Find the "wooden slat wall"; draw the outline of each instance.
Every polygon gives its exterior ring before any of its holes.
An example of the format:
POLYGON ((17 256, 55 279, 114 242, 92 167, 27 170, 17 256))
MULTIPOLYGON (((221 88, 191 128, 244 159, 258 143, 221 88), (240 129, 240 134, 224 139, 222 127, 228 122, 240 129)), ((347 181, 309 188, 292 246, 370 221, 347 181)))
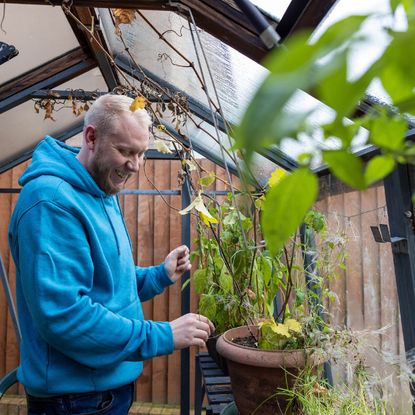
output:
MULTIPOLYGON (((347 268, 342 277, 335 281, 332 286, 339 298, 339 302, 332 310, 335 323, 356 329, 375 328, 392 325, 384 334, 375 336, 374 340, 382 350, 398 355, 404 352, 390 244, 376 244, 368 226, 387 222, 383 187, 374 187, 363 193, 348 191, 329 191, 317 204, 319 209, 328 215, 329 225, 332 229, 343 229, 347 236, 347 268)), ((171 249, 181 244, 181 219, 176 210, 181 208, 181 196, 164 196, 165 201, 159 196, 142 196, 128 195, 121 198, 121 203, 132 241, 135 258, 139 265, 146 266, 159 263, 171 249)), ((176 352, 167 357, 161 357, 145 362, 144 371, 136 384, 137 400, 141 401, 176 404, 180 403, 180 353, 176 352)), ((128 188, 153 189, 146 176, 161 190, 180 189, 177 178, 179 161, 157 161, 147 160, 144 172, 129 180, 128 188)), ((6 310, 4 292, 0 289, 0 376, 18 364, 18 350, 10 317, 6 310)), ((152 301, 144 303, 144 311, 147 319, 162 320, 172 320, 180 316, 180 286, 176 284, 168 289, 165 294, 152 301)), ((14 268, 7 245, 7 229, 10 217, 17 195, 0 194, 0 249, 12 287, 14 287, 14 268)), ((25 168, 25 164, 0 175, 0 188, 17 187, 17 179, 25 168)), ((226 180, 226 172, 206 160, 201 160, 203 167, 226 180)), ((197 312, 197 297, 191 289, 191 310, 197 312)), ((194 378, 194 356, 197 350, 193 348, 191 352, 191 382, 194 378)), ((218 180, 212 189, 222 190, 227 187, 218 180)), ((192 242, 196 237, 194 222, 192 218, 192 242)), ((193 384, 190 391, 193 399, 193 384)))
MULTIPOLYGON (((328 178, 324 194, 315 207, 327 216, 329 229, 344 233, 346 241, 346 269, 329 287, 338 294, 338 302, 330 308, 333 323, 339 327, 347 327, 357 331, 365 330, 367 344, 390 356, 393 362, 397 357, 405 354, 391 247, 390 243, 377 243, 373 238, 370 227, 388 223, 385 195, 383 186, 375 186, 363 192, 352 191, 332 178, 328 178), (369 333, 384 328, 383 333, 369 333)), ((395 379, 393 400, 401 413, 410 413, 408 384, 403 380, 395 379)), ((375 353, 368 351, 367 359, 370 366, 379 367, 379 356, 375 353)), ((381 368, 385 371, 385 376, 394 373, 394 369, 381 368)), ((345 374, 334 372, 335 378, 345 374)))

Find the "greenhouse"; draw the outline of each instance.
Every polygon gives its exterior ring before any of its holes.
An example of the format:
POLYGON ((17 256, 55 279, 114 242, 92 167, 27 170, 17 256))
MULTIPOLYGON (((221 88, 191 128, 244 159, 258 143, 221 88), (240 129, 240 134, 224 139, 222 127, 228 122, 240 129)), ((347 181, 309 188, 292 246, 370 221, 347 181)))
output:
POLYGON ((5 0, 0 7, 0 303, 0 414, 263 415, 370 415, 415 414, 414 396, 415 300, 415 71, 415 3, 409 0, 117 0, 5 0))

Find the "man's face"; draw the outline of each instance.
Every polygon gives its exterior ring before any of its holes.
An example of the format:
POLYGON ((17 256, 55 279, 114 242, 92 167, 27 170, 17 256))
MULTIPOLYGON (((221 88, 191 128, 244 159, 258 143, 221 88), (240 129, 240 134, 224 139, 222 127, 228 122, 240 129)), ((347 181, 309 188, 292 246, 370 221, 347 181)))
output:
POLYGON ((103 191, 107 194, 116 194, 123 188, 128 178, 133 174, 138 172, 144 157, 144 153, 147 149, 149 140, 149 133, 148 129, 135 119, 132 115, 121 115, 116 121, 112 131, 102 133, 97 136, 97 145, 88 169, 96 182, 103 191))

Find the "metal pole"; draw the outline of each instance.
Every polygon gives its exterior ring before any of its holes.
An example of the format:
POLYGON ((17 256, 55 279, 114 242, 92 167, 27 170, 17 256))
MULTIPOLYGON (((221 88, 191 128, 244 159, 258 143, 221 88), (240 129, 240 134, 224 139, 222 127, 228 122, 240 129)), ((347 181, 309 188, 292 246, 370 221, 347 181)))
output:
MULTIPOLYGON (((303 223, 300 228, 300 234, 303 256, 306 285, 308 291, 311 291, 316 295, 311 298, 309 296, 309 306, 312 311, 317 313, 322 318, 321 289, 315 287, 314 283, 317 270, 317 254, 315 238, 315 234, 313 230, 309 228, 303 223)), ((327 381, 330 385, 333 385, 333 380, 331 366, 330 362, 324 362, 324 374, 327 381)))
MULTIPOLYGON (((411 166, 398 165, 394 172, 384 179, 384 183, 387 206, 395 273, 405 349, 407 353, 411 351, 415 348, 415 315, 414 311, 415 297, 415 253, 414 212, 412 202, 412 195, 414 188, 415 168, 411 166)), ((410 386, 411 393, 413 398, 415 397, 415 383, 411 381, 410 386)), ((415 402, 412 406, 413 415, 415 413, 415 402)))
POLYGON ((0 277, 3 285, 9 310, 12 320, 15 331, 18 344, 20 345, 21 339, 21 333, 19 324, 16 310, 13 299, 4 264, 1 254, 0 255, 0 277))
POLYGON ((248 0, 235 0, 235 2, 245 15, 246 15, 258 32, 261 40, 268 49, 271 49, 279 44, 281 38, 277 32, 272 25, 268 22, 260 11, 248 0))
MULTIPOLYGON (((190 355, 189 348, 181 349, 181 388, 180 411, 180 415, 189 415, 190 411, 190 355)), ((188 215, 182 215, 182 243, 190 247, 190 241, 191 237, 190 235, 191 217, 189 213, 188 215)), ((181 314, 183 315, 190 312, 190 289, 189 285, 181 291, 181 314)), ((182 187, 182 207, 183 209, 190 204, 190 188, 187 176, 186 175, 182 187)), ((182 286, 190 277, 190 272, 185 272, 182 277, 182 286)))

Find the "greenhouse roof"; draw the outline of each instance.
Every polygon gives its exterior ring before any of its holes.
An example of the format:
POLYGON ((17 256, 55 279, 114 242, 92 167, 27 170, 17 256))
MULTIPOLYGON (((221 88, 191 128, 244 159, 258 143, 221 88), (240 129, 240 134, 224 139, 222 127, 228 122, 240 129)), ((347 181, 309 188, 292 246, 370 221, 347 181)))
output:
MULTIPOLYGON (((7 60, 7 48, 2 48, 5 58, 0 68, 0 122, 2 126, 0 145, 0 173, 29 158, 36 144, 47 134, 59 139, 79 142, 82 130, 83 107, 70 98, 81 97, 92 100, 97 94, 118 89, 125 91, 130 87, 153 89, 152 82, 185 99, 193 119, 179 130, 179 136, 185 137, 197 152, 213 160, 225 162, 235 169, 235 160, 222 153, 220 143, 227 149, 233 144, 224 125, 237 125, 251 98, 267 74, 267 70, 259 63, 268 51, 251 21, 234 0, 181 0, 176 2, 157 0, 74 0, 70 2, 53 0, 6 0, 3 14, 1 40, 7 47, 14 46, 19 53, 7 60), (110 7, 137 9, 132 20, 127 25, 110 7), (54 103, 53 112, 48 106, 47 101, 41 102, 42 97, 54 103), (104 50, 96 44, 94 37, 104 46, 104 50), (215 111, 212 102, 221 110, 215 111)), ((377 10, 388 5, 386 0, 373 0, 361 3, 330 0, 309 0, 276 1, 255 0, 253 2, 281 38, 280 43, 293 33, 306 28, 312 29, 329 24, 348 13, 377 10)), ((266 181, 276 165, 292 170, 300 148, 313 145, 309 142, 295 143, 287 139, 279 148, 269 148, 254 158, 254 172, 260 182, 266 181)), ((294 111, 300 106, 317 109, 313 116, 330 118, 332 110, 305 92, 300 91, 289 103, 287 110, 294 111)), ((176 117, 166 109, 164 104, 162 120, 171 131, 178 130, 176 117)), ((362 150, 362 143, 356 143, 356 150, 362 150)), ((373 89, 378 97, 383 92, 373 89)))

